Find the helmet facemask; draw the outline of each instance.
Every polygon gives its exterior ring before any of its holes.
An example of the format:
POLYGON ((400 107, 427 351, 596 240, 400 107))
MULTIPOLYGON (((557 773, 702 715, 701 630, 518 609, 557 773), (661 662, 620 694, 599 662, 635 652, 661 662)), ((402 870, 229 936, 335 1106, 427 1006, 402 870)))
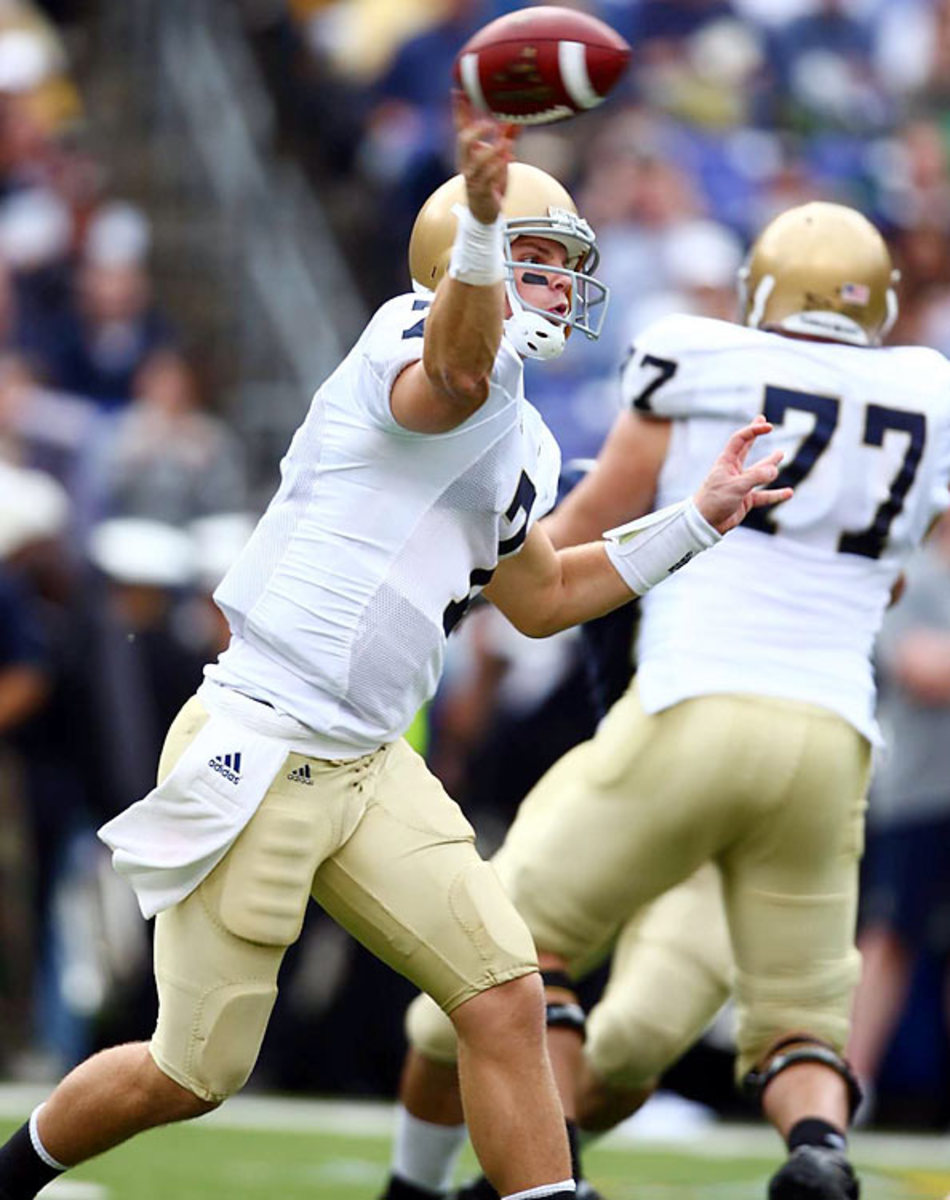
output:
POLYGON ((571 330, 576 328, 592 341, 600 336, 610 290, 592 275, 599 261, 594 232, 586 221, 571 211, 551 207, 546 217, 521 217, 508 219, 505 224, 505 274, 506 292, 512 314, 505 322, 505 333, 520 355, 548 361, 560 355, 571 330), (515 261, 512 248, 515 240, 523 237, 535 237, 555 241, 564 246, 567 255, 564 266, 546 263, 537 267, 538 274, 566 276, 569 284, 566 294, 571 305, 564 315, 546 310, 530 303, 518 292, 516 271, 523 271, 529 264, 515 261))

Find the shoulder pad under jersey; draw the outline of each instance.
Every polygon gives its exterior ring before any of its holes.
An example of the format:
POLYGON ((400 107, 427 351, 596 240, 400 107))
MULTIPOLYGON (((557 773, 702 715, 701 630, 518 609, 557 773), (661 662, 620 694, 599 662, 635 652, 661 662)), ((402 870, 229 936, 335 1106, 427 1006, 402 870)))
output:
POLYGON ((741 390, 730 387, 730 378, 738 381, 736 351, 752 351, 772 336, 729 322, 701 316, 675 314, 663 318, 646 327, 635 339, 621 368, 621 400, 623 405, 641 413, 670 418, 706 415, 746 420, 748 401, 741 390))

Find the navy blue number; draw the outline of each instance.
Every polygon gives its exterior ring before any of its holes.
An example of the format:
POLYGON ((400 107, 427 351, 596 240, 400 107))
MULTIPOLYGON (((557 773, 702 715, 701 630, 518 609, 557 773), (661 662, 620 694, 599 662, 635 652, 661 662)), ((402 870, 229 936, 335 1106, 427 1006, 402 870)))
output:
MULTIPOLYGON (((403 331, 402 336, 403 340, 424 336, 425 317, 422 317, 414 324, 409 328, 403 331)), ((428 300, 414 300, 412 306, 412 311, 417 312, 428 308, 431 302, 428 300)))
POLYGON ((885 433, 890 429, 908 434, 908 444, 902 463, 891 484, 888 495, 878 508, 871 525, 862 531, 842 533, 838 546, 839 551, 876 559, 882 555, 892 522, 902 510, 920 463, 926 440, 926 417, 921 413, 898 410, 872 404, 868 406, 863 440, 866 445, 883 446, 885 433))
MULTIPOLYGON (((775 426, 781 425, 787 412, 791 410, 812 414, 815 418, 814 426, 802 442, 793 458, 782 467, 772 488, 797 487, 813 469, 828 445, 837 424, 840 406, 837 398, 767 385, 765 392, 764 416, 775 426)), ((743 522, 743 527, 774 535, 778 530, 778 523, 769 508, 751 509, 743 522)))
POLYGON ((510 554, 521 546, 525 539, 527 532, 530 514, 537 495, 535 486, 526 472, 522 471, 516 491, 511 503, 505 513, 506 518, 510 521, 514 520, 520 510, 524 512, 524 521, 516 533, 509 538, 499 542, 498 551, 500 556, 510 554))
POLYGON ((472 590, 476 587, 485 587, 495 573, 493 569, 477 568, 471 572, 469 579, 469 594, 459 600, 453 600, 446 607, 443 614, 443 626, 445 637, 449 635, 465 614, 470 606, 472 597, 472 590))
MULTIPOLYGON (((902 510, 908 493, 914 482, 926 442, 926 418, 923 414, 872 404, 867 407, 863 440, 864 445, 882 447, 887 430, 908 434, 908 446, 900 467, 891 483, 888 495, 878 508, 870 525, 861 531, 844 531, 839 538, 837 551, 876 559, 882 555, 893 520, 902 510)), ((814 414, 814 428, 803 441, 794 457, 779 472, 773 487, 797 487, 812 470, 829 443, 837 425, 840 406, 837 398, 770 386, 766 388, 764 414, 773 425, 780 425, 787 411, 794 410, 814 414)), ((751 510, 743 523, 745 527, 773 535, 778 529, 778 522, 770 509, 751 510)))
POLYGON ((652 411, 651 398, 658 389, 675 375, 678 365, 675 361, 648 354, 642 360, 643 366, 656 368, 658 373, 641 391, 632 401, 632 406, 641 411, 652 411))
MULTIPOLYGON (((535 486, 526 472, 522 471, 514 496, 504 516, 512 522, 520 512, 524 512, 524 521, 516 533, 509 538, 500 541, 498 547, 499 556, 509 554, 520 547, 525 540, 531 511, 537 495, 535 486)), ((484 587, 489 583, 494 573, 494 568, 476 568, 471 573, 469 579, 469 592, 464 598, 450 601, 443 613, 443 628, 446 637, 455 628, 470 606, 473 590, 477 587, 484 587)))

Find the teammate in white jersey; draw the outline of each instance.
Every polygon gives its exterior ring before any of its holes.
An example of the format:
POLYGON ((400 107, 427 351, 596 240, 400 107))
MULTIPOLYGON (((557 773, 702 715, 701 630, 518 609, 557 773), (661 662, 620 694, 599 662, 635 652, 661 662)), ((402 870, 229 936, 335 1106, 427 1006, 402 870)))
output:
POLYGON ((206 1113, 243 1085, 252 1070, 276 995, 280 960, 299 934, 310 895, 351 934, 433 996, 457 1029, 467 1118, 484 1170, 508 1198, 573 1196, 563 1117, 545 1049, 542 990, 532 938, 491 870, 477 855, 471 826, 401 736, 439 678, 445 638, 472 594, 482 588, 521 630, 539 637, 610 610, 665 577, 757 507, 787 498, 789 489, 758 490, 777 476, 776 458, 744 470, 744 455, 769 425, 759 420, 733 436, 701 488, 640 531, 558 553, 535 521, 554 496, 559 456, 550 435, 522 393, 522 356, 552 357, 572 330, 597 336, 596 305, 607 297, 591 273, 598 259, 593 234, 555 179, 511 160, 511 130, 460 110, 459 176, 438 190, 420 214, 410 248, 411 271, 420 291, 384 304, 338 370, 321 386, 282 464, 281 485, 251 539, 215 595, 231 626, 231 644, 169 730, 156 789, 100 830, 148 916, 157 913, 154 962, 161 1009, 152 1041, 111 1048, 79 1065, 0 1151, 0 1200, 25 1200, 66 1169, 149 1127, 206 1113))
MULTIPOLYGON (((680 985, 696 991, 698 1007, 626 945, 642 906, 710 862, 718 865, 733 956, 738 1020, 737 1074, 785 1140, 790 1154, 770 1183, 771 1200, 853 1200, 859 1185, 845 1154, 846 1132, 859 1090, 843 1054, 859 965, 854 930, 866 787, 872 747, 878 740, 870 659, 873 641, 904 560, 950 502, 950 363, 929 348, 879 348, 896 311, 891 261, 882 237, 859 213, 817 202, 788 211, 763 230, 741 275, 743 326, 700 317, 667 317, 639 335, 622 373, 626 405, 591 472, 545 524, 556 544, 567 545, 690 489, 725 426, 763 412, 775 427, 760 449, 786 452, 779 481, 796 487, 795 498, 774 513, 752 512, 735 535, 642 602, 637 678, 589 742, 568 753, 529 794, 493 863, 535 938, 554 1016, 549 1042, 568 1117, 573 1116, 578 1075, 585 1124, 604 1128, 630 1108, 641 1061, 664 1067, 636 1038, 657 1034, 661 1045, 678 1054, 722 1000, 722 955, 702 924, 691 939, 674 900, 668 937, 696 968, 680 985), (583 1018, 570 988, 617 943, 613 974, 582 1051, 583 1018)), ((423 996, 410 1007, 411 1048, 400 1098, 420 1132, 459 1120, 451 1087, 452 1031, 423 996)), ((717 883, 708 878, 707 904, 715 911, 717 883)), ((490 1196, 483 1182, 459 1195, 490 1196)), ((403 1145, 396 1156, 412 1161, 414 1149, 403 1145)))

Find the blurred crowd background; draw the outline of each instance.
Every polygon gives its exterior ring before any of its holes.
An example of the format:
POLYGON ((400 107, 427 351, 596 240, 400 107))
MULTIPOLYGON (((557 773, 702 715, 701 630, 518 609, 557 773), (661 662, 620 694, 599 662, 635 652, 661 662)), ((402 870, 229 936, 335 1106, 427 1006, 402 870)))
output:
MULTIPOLYGON (((407 287, 406 242, 419 205, 454 169, 449 91, 452 57, 478 26, 522 4, 483 0, 0 0, 0 1078, 51 1079, 97 1046, 151 1032, 150 930, 95 837, 96 826, 150 788, 163 731, 227 636, 209 596, 275 487, 279 457, 315 389, 351 344, 374 306, 407 287)), ((950 350, 950 0, 592 0, 573 4, 607 21, 634 46, 632 68, 608 104, 574 121, 522 134, 518 154, 561 178, 598 232, 612 305, 599 343, 573 342, 558 364, 528 368, 528 392, 559 436, 570 480, 596 452, 617 410, 617 369, 636 330, 670 310, 734 318, 736 271, 757 229, 781 208, 817 197, 856 205, 883 228, 902 274, 902 313, 891 339, 950 350)), ((947 964, 950 951, 950 531, 910 569, 908 588, 881 641, 882 716, 893 735, 872 796, 861 937, 867 965, 853 1055, 874 1091, 865 1119, 883 1125, 944 1129, 950 1121, 947 964)), ((552 758, 592 731, 598 707, 588 671, 598 644, 609 644, 608 695, 627 682, 631 619, 532 644, 487 608, 476 608, 454 638, 444 685, 414 735, 492 850, 524 792, 552 758)), ((391 1096, 403 1050, 401 1018, 412 991, 317 914, 287 962, 281 996, 252 1087, 391 1096)), ((744 1111, 732 1091, 728 1013, 670 1075, 668 1086, 726 1116, 744 1111)))

